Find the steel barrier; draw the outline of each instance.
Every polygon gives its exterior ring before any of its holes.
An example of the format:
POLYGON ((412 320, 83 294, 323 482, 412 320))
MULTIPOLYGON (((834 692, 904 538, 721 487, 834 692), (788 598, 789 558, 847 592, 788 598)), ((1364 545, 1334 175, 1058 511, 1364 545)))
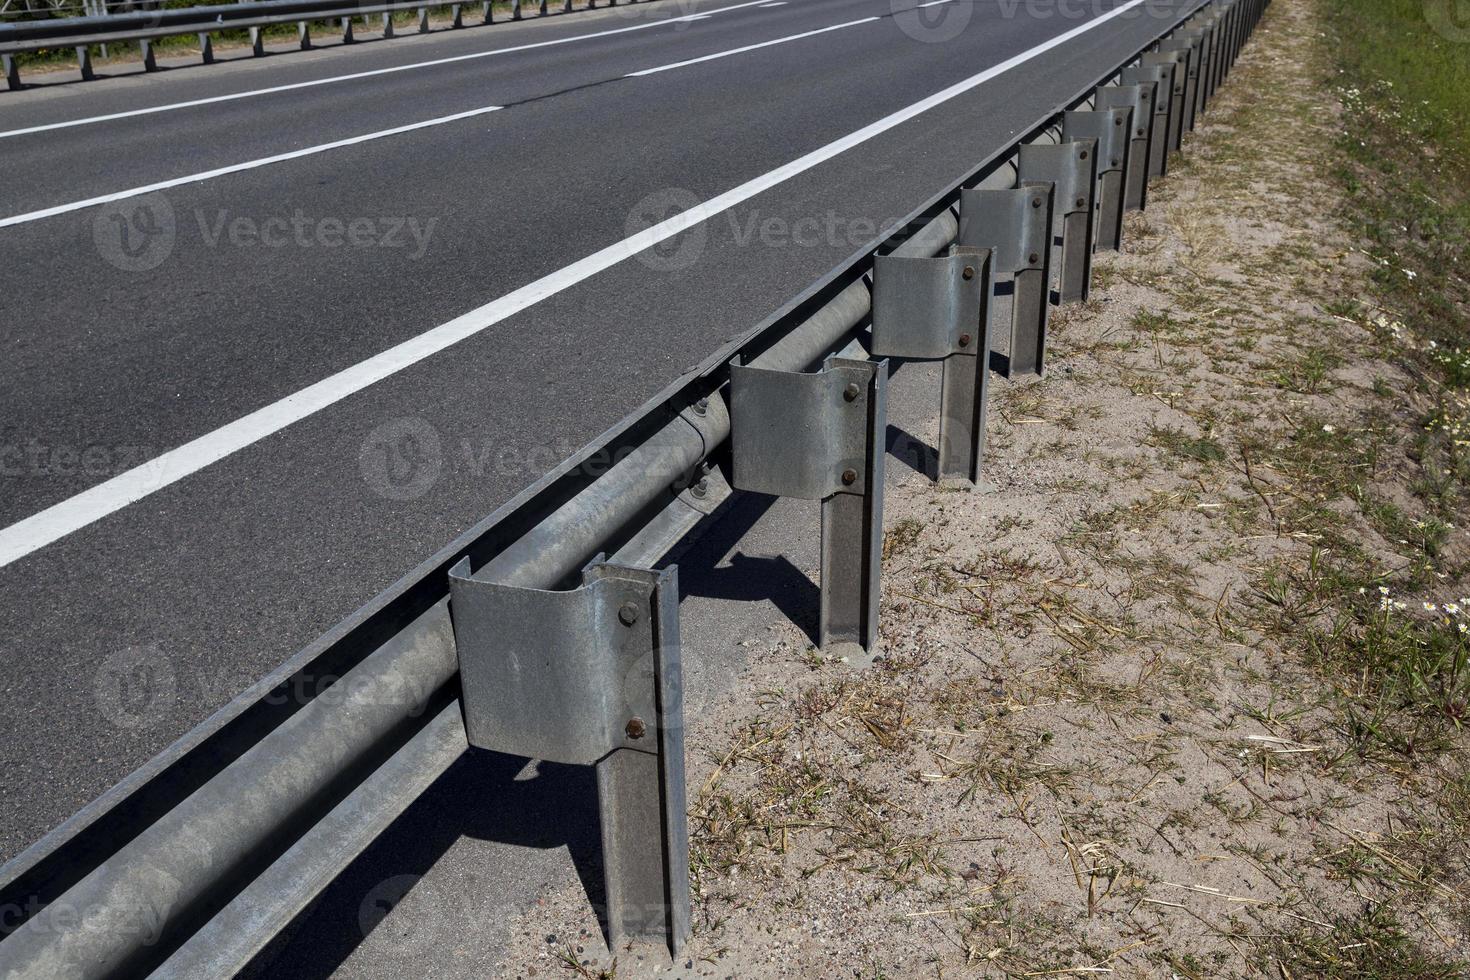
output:
POLYGON ((752 330, 735 340, 0 870, 0 930, 0 977, 229 976, 245 965, 470 746, 596 766, 607 888, 608 941, 657 940, 677 952, 688 935, 689 893, 676 568, 654 569, 673 544, 708 525, 722 501, 742 489, 821 499, 823 643, 872 646, 877 619, 887 365, 873 355, 942 360, 940 479, 973 482, 981 471, 988 376, 1044 373, 1047 307, 1085 295, 1091 251, 1122 244, 1114 213, 1143 206, 1141 189, 1129 179, 1178 151, 1178 135, 1200 118, 1270 0, 1212 0, 1179 17, 1159 39, 1077 95, 752 330), (295 696, 325 676, 338 696, 295 696))
MULTIPOLYGON (((91 56, 92 46, 138 41, 145 72, 158 71, 153 42, 161 38, 197 34, 203 64, 215 62, 211 34, 223 30, 248 29, 253 56, 265 55, 262 27, 296 22, 300 49, 311 49, 311 22, 339 21, 343 43, 354 42, 353 18, 380 14, 383 37, 394 37, 393 15, 402 12, 417 12, 417 34, 430 31, 429 10, 449 8, 452 30, 465 27, 464 7, 479 7, 479 23, 493 24, 493 0, 471 0, 467 3, 438 0, 361 0, 355 4, 337 0, 255 0, 221 5, 132 11, 82 17, 41 19, 0 22, 0 60, 9 90, 22 89, 18 54, 56 48, 74 48, 82 81, 95 79, 91 56)), ((523 19, 523 0, 510 0, 512 21, 523 19)), ((549 14, 548 0, 537 0, 538 16, 549 14)), ((573 12, 572 0, 560 0, 560 12, 573 12)), ((597 0, 587 0, 587 9, 596 9, 597 0)), ((627 3, 651 2, 647 0, 623 0, 627 3)), ((619 0, 607 0, 607 6, 615 6, 619 0)))

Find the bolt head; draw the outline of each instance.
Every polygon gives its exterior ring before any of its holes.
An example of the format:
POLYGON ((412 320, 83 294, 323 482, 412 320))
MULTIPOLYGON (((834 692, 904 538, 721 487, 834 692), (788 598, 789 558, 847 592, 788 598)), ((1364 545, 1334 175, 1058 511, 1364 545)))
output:
POLYGON ((841 480, 844 485, 849 486, 853 485, 857 479, 857 472, 850 468, 843 471, 841 475, 841 480))
POLYGON ((693 410, 696 415, 702 417, 708 413, 709 401, 707 398, 700 398, 693 406, 693 410))
POLYGON ((644 737, 647 731, 645 722, 640 718, 634 717, 627 722, 625 726, 625 733, 628 738, 633 739, 640 739, 644 737))
POLYGON ((626 626, 632 626, 637 622, 640 616, 640 610, 637 604, 632 602, 626 602, 619 607, 618 616, 620 622, 626 626))
POLYGON ((968 347, 972 339, 971 335, 967 333, 962 333, 958 339, 958 345, 962 348, 968 347))
POLYGON ((707 479, 702 478, 691 487, 691 493, 694 497, 702 499, 707 495, 709 486, 707 479))
POLYGON ((1123 125, 1123 120, 1121 116, 1115 118, 1115 126, 1119 126, 1119 127, 1123 125))
POLYGON ((1043 203, 1043 199, 1039 198, 1035 198, 1032 202, 1033 209, 1039 209, 1043 203))
POLYGON ((1034 265, 1039 263, 1039 254, 1034 252, 1029 255, 1029 263, 1034 265))
POLYGON ((1080 197, 1076 199, 1076 207, 1080 208, 1085 206, 1085 198, 1080 197))
POLYGON ((856 400, 861 392, 860 386, 857 383, 853 382, 846 385, 843 391, 843 397, 845 401, 852 402, 856 400))
POLYGON ((1085 149, 1079 153, 1079 159, 1084 160, 1088 159, 1088 153, 1085 149))
POLYGON ((975 269, 971 266, 964 266, 962 273, 962 278, 967 281, 972 280, 975 275, 975 269))

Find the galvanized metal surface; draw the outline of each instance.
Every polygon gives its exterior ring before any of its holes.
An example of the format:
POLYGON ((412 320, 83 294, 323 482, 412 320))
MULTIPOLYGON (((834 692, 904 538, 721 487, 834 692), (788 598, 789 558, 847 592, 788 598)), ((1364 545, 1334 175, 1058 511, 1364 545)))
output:
POLYGON ((1008 326, 1009 337, 1006 352, 991 352, 990 368, 1006 378, 1019 373, 1041 374, 1044 368, 1045 335, 1049 312, 1053 189, 1050 185, 996 190, 965 190, 960 197, 961 222, 958 242, 963 246, 988 248, 991 252, 994 304, 991 316, 1008 326))
POLYGON ((1095 198, 1095 243, 1097 247, 1116 251, 1121 248, 1124 210, 1124 179, 1132 147, 1131 130, 1132 108, 1108 108, 1064 113, 1063 119, 1063 142, 1075 142, 1089 138, 1095 140, 1097 180, 1095 198))
POLYGON ((1053 268, 1051 283, 1059 303, 1084 301, 1089 295, 1094 234, 1094 200, 1096 193, 1096 140, 1082 139, 1077 141, 1050 146, 1025 146, 1021 147, 1018 181, 1022 186, 1050 183, 1053 187, 1053 268))
POLYGON ((943 360, 937 478, 942 482, 956 480, 978 483, 983 450, 989 382, 988 357, 991 344, 991 250, 956 245, 949 256, 941 258, 878 257, 874 262, 872 344, 875 356, 943 360))
MULTIPOLYGON (((0 963, 8 976, 100 976, 140 972, 169 958, 221 966, 258 947, 417 793, 415 781, 375 782, 373 776, 411 759, 443 760, 462 735, 452 723, 457 662, 447 601, 449 566, 467 553, 489 578, 539 589, 558 588, 601 549, 635 539, 651 515, 663 515, 730 431, 717 378, 700 376, 673 387, 686 400, 692 386, 703 386, 704 408, 697 415, 688 399, 668 413, 626 422, 639 427, 636 448, 589 483, 573 476, 579 460, 569 461, 458 544, 398 586, 301 656, 158 760, 0 872, 3 893, 40 896, 47 905, 0 942, 0 963), (357 648, 339 685, 345 697, 311 701, 284 716, 257 710, 276 685, 345 644, 357 648), (224 736, 254 738, 243 751, 228 751, 218 769, 207 770, 212 745, 224 736), (167 792, 174 770, 196 773, 185 776, 196 789, 175 804, 167 792), (82 930, 64 914, 78 907, 99 910, 82 930), (140 911, 153 917, 146 937, 134 928, 140 911), (249 933, 210 943, 236 927, 249 933), (332 850, 308 847, 312 841, 333 841, 332 850), (563 484, 581 487, 570 495, 559 493, 563 484), (208 847, 180 847, 186 838, 208 847), (130 829, 107 837, 111 826, 130 829)), ((870 645, 876 631, 877 557, 881 552, 881 494, 840 493, 828 500, 850 502, 847 511, 824 514, 824 527, 857 558, 824 548, 823 581, 860 578, 865 586, 842 592, 861 601, 842 613, 824 611, 824 621, 845 622, 870 645)), ((844 344, 869 313, 869 292, 860 277, 834 276, 825 302, 755 360, 766 367, 799 370, 844 344)), ((1223 6, 1237 27, 1223 38, 1222 72, 1263 10, 1265 0, 1236 0, 1223 6)), ((945 247, 957 228, 953 213, 943 208, 899 252, 928 255, 945 247)), ((1011 182, 1015 169, 1001 162, 980 184, 992 190, 1011 182)), ((1039 128, 1030 138, 1054 142, 1057 132, 1039 128)), ((610 773, 610 797, 622 798, 610 773)))
POLYGON ((1130 145, 1124 182, 1124 206, 1126 211, 1141 211, 1146 208, 1151 135, 1154 125, 1153 101, 1156 83, 1136 83, 1128 85, 1101 86, 1095 92, 1094 103, 1098 109, 1125 108, 1130 110, 1129 134, 1130 145))

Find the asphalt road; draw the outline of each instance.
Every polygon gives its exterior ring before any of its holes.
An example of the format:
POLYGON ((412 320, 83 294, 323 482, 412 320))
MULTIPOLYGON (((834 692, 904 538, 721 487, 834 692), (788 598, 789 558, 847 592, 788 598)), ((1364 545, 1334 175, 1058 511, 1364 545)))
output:
POLYGON ((1117 18, 765 190, 650 253, 615 263, 238 449, 48 542, 20 523, 261 409, 596 253, 674 211, 728 191, 1086 22, 1094 5, 959 0, 896 17, 889 0, 796 0, 783 4, 658 4, 0 96, 0 538, 10 550, 0 575, 0 859, 14 855, 388 584, 863 244, 883 222, 906 213, 1159 32, 1152 14, 1117 18), (421 466, 384 469, 383 445, 415 435, 421 466), (499 109, 319 151, 304 150, 494 106, 499 109), (83 202, 163 182, 176 186, 107 204, 83 202), (292 153, 301 155, 199 180, 193 176, 292 153), (763 46, 646 75, 629 75, 754 45, 763 46), (141 659, 152 665, 148 683, 118 673, 141 659), (209 104, 145 111, 206 98, 209 104))

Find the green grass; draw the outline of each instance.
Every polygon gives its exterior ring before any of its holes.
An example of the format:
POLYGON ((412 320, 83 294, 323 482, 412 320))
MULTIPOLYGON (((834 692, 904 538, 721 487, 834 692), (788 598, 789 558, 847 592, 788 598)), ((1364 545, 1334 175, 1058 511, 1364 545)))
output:
POLYGON ((1470 20, 1455 21, 1456 0, 1325 0, 1339 39, 1338 53, 1343 71, 1351 82, 1364 83, 1387 82, 1407 110, 1400 121, 1415 134, 1438 145, 1462 159, 1470 150, 1470 128, 1465 125, 1467 107, 1470 103, 1470 20))

